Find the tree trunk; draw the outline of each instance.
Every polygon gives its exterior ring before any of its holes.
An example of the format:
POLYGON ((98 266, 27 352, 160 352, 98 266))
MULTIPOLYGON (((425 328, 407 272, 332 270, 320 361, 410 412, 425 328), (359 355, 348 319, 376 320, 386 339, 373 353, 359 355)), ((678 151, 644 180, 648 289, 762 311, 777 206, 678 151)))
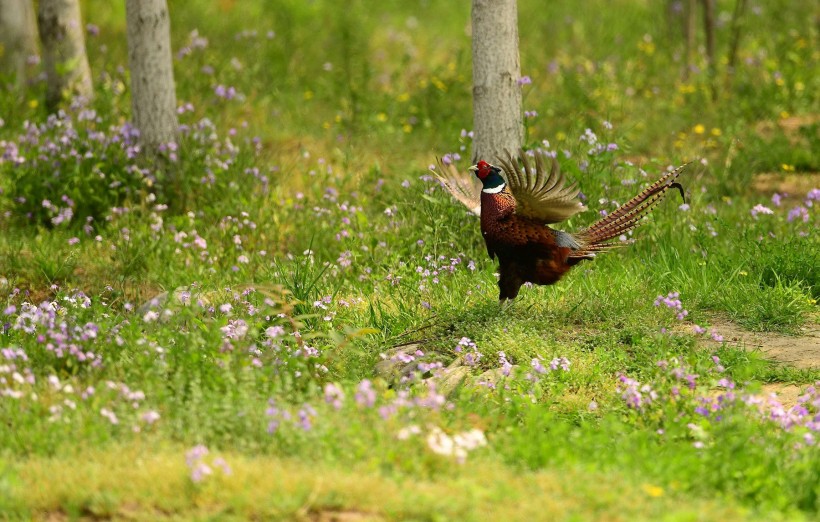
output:
POLYGON ((685 50, 686 56, 686 64, 683 77, 684 81, 688 80, 695 62, 696 50, 696 27, 697 5, 696 0, 687 0, 686 9, 686 25, 685 30, 686 46, 685 50))
POLYGON ((474 133, 473 160, 483 159, 492 162, 507 149, 514 152, 522 146, 524 137, 520 75, 519 45, 516 0, 472 0, 472 37, 474 133))
POLYGON ((47 88, 46 101, 48 109, 54 109, 64 97, 74 94, 91 99, 93 92, 90 69, 87 57, 80 8, 78 0, 40 0, 37 18, 43 50, 43 61, 47 79, 47 88))
POLYGON ((15 84, 19 89, 32 75, 30 57, 38 55, 36 19, 32 0, 0 0, 0 48, 0 73, 13 75, 15 79, 15 84))
POLYGON ((731 84, 731 78, 734 74, 737 61, 738 50, 742 31, 742 18, 744 14, 746 4, 745 0, 736 0, 735 7, 732 18, 731 25, 731 38, 727 62, 727 84, 731 84))
POLYGON ((154 154, 159 145, 173 141, 178 126, 176 114, 176 101, 170 40, 170 21, 166 0, 126 0, 128 55, 131 79, 132 108, 134 124, 139 131, 141 144, 149 154, 154 154))
POLYGON ((715 83, 717 78, 717 65, 715 57, 715 19, 714 15, 715 5, 714 0, 702 0, 704 12, 704 25, 706 48, 706 54, 708 66, 708 72, 712 98, 715 101, 717 97, 717 88, 715 83))

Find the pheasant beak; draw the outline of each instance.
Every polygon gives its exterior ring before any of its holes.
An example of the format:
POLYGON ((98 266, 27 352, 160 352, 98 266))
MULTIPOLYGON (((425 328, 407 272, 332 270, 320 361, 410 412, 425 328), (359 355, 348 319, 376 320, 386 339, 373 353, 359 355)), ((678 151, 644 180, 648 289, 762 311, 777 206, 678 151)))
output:
POLYGON ((468 168, 468 171, 475 173, 479 170, 479 169, 477 165, 473 165, 468 168))

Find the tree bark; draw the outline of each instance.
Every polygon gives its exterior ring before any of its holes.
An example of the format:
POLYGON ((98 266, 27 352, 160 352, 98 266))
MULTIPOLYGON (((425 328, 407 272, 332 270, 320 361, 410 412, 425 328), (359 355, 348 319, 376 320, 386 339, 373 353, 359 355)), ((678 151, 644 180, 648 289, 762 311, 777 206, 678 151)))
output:
POLYGON ((696 27, 697 5, 696 0, 687 0, 686 9, 686 24, 685 31, 686 45, 685 49, 686 57, 686 62, 683 79, 688 80, 695 62, 696 48, 696 27))
POLYGON ((712 99, 716 101, 717 95, 717 88, 715 84, 717 77, 717 65, 715 55, 715 19, 714 15, 715 5, 714 0, 702 0, 704 12, 704 25, 707 63, 712 99))
POLYGON ((0 73, 13 75, 16 88, 22 87, 31 76, 32 66, 29 58, 38 54, 36 18, 33 4, 31 0, 0 0, 0 45, 2 49, 0 53, 0 73))
POLYGON ((472 34, 474 130, 473 159, 494 162, 506 149, 514 152, 522 146, 524 137, 520 75, 519 43, 516 0, 472 0, 472 34))
POLYGON ((148 154, 153 154, 159 145, 173 141, 177 130, 176 101, 170 40, 170 21, 166 0, 126 0, 128 55, 130 71, 133 120, 136 127, 140 132, 140 141, 148 154))
POLYGON ((727 62, 727 75, 731 77, 734 73, 737 61, 738 50, 742 31, 742 18, 744 14, 746 4, 746 0, 736 0, 731 23, 731 38, 727 62))
POLYGON ((65 97, 74 94, 90 99, 93 94, 90 68, 87 57, 81 14, 78 0, 40 0, 37 18, 43 49, 43 62, 47 78, 46 104, 49 109, 54 109, 65 97))

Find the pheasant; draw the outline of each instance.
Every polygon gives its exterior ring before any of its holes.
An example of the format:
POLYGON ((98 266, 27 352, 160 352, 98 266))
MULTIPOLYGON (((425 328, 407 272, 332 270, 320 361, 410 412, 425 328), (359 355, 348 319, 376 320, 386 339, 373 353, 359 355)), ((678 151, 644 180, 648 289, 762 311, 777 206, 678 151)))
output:
POLYGON ((481 161, 467 169, 477 177, 461 172, 451 163, 444 165, 440 159, 433 172, 454 197, 480 218, 481 229, 490 259, 499 258, 499 301, 513 300, 518 294, 521 286, 527 282, 540 285, 553 285, 571 268, 582 260, 594 258, 598 254, 624 245, 610 241, 637 227, 645 216, 663 199, 671 188, 677 188, 685 200, 683 188, 676 180, 687 164, 665 174, 635 197, 583 230, 573 233, 553 229, 546 225, 562 222, 587 208, 578 200, 579 190, 576 183, 567 183, 555 160, 541 151, 535 151, 532 158, 521 149, 516 159, 506 150, 506 158, 499 158, 501 167, 481 161))

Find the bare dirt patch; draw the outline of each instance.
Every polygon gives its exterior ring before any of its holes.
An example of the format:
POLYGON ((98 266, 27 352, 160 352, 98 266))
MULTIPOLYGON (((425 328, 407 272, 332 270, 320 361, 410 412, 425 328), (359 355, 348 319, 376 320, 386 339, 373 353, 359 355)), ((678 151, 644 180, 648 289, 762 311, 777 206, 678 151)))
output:
MULTIPOLYGON (((769 360, 802 369, 820 369, 820 326, 817 322, 811 323, 801 328, 799 335, 792 336, 770 332, 750 332, 729 321, 721 320, 714 320, 711 327, 723 337, 723 342, 735 345, 746 350, 758 350, 769 360)), ((703 342, 707 345, 716 346, 720 344, 710 339, 705 337, 703 342)))
POLYGON ((774 393, 777 395, 777 400, 782 404, 784 408, 789 409, 797 405, 799 397, 803 394, 801 387, 795 384, 777 383, 762 385, 762 392, 767 395, 774 393))
POLYGON ((815 172, 785 173, 774 172, 772 173, 764 173, 756 175, 752 183, 754 190, 760 193, 768 194, 778 193, 788 198, 802 198, 812 189, 820 187, 820 173, 815 172))
POLYGON ((755 130, 758 135, 766 139, 770 139, 777 134, 780 133, 784 135, 793 143, 799 142, 801 129, 817 124, 820 120, 820 114, 807 114, 787 117, 775 121, 771 120, 767 120, 759 121, 755 126, 755 130))

